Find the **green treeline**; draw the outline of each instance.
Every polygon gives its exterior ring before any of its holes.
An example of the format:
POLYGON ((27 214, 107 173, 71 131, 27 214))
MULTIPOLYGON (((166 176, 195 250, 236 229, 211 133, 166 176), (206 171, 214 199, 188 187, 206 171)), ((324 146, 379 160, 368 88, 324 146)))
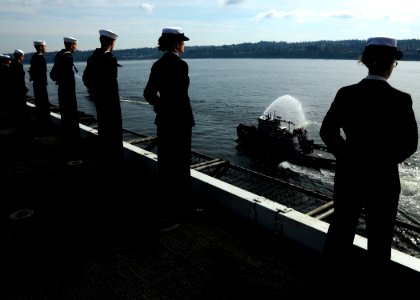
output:
MULTIPOLYGON (((186 51, 182 55, 183 59, 204 58, 295 58, 318 59, 346 59, 357 60, 364 48, 366 40, 352 40, 330 41, 320 40, 322 41, 304 42, 275 42, 263 41, 256 43, 246 43, 217 46, 190 46, 186 45, 186 51)), ((114 50, 114 55, 120 60, 158 59, 162 53, 156 48, 134 48, 130 49, 114 50)), ((403 51, 404 55, 403 60, 420 60, 420 40, 416 39, 398 40, 398 48, 403 51)), ((86 61, 92 50, 88 51, 77 51, 74 56, 75 61, 86 61)), ((45 55, 47 62, 52 62, 54 57, 57 52, 50 52, 45 55)), ((28 62, 32 54, 28 53, 26 56, 26 62, 28 62)))

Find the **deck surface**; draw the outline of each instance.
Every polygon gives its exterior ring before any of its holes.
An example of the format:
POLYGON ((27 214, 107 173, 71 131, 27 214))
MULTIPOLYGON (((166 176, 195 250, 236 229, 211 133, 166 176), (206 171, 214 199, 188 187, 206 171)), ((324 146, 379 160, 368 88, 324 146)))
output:
MULTIPOLYGON (((154 193, 154 180, 142 171, 141 166, 131 163, 124 164, 118 174, 109 172, 98 164, 95 143, 83 142, 75 156, 61 148, 56 130, 41 135, 33 125, 22 129, 3 123, 0 132, 1 149, 0 154, 2 192, 0 237, 2 242, 1 273, 4 287, 0 293, 0 299, 290 299, 300 299, 309 295, 317 299, 345 299, 342 294, 358 294, 356 286, 350 291, 338 291, 322 276, 323 268, 321 256, 210 203, 206 203, 205 211, 192 216, 173 231, 161 234, 152 224, 159 213, 154 193)), ((404 289, 399 289, 398 295, 404 294, 404 289)))

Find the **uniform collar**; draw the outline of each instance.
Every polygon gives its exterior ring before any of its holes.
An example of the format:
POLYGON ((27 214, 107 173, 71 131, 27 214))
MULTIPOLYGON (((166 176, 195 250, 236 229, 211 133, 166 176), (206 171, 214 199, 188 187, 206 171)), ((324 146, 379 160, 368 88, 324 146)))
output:
POLYGON ((178 53, 174 51, 167 51, 164 53, 173 54, 177 56, 179 56, 179 53, 178 53))
POLYGON ((378 75, 368 75, 367 74, 366 79, 376 80, 380 80, 387 81, 386 78, 383 77, 378 75))

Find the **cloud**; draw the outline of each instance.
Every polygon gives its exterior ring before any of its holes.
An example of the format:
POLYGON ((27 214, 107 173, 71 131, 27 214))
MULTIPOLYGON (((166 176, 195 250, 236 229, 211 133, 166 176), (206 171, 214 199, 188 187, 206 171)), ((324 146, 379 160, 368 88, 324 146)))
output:
POLYGON ((325 11, 299 10, 283 11, 275 9, 270 9, 270 10, 256 14, 251 20, 258 22, 264 19, 273 19, 271 18, 284 19, 289 18, 293 19, 297 22, 302 23, 313 21, 320 21, 329 19, 352 20, 373 20, 380 21, 378 20, 391 21, 397 23, 406 23, 406 24, 418 22, 420 18, 420 15, 414 15, 410 12, 402 12, 390 14, 387 12, 383 12, 379 11, 373 12, 351 10, 323 10, 325 11))
POLYGON ((299 10, 289 11, 291 12, 286 12, 274 9, 272 9, 265 12, 260 13, 258 14, 253 18, 252 19, 256 21, 259 21, 263 19, 278 18, 284 19, 285 18, 294 18, 299 21, 314 19, 318 17, 319 17, 315 12, 299 10))
POLYGON ((226 6, 227 5, 234 5, 239 4, 245 1, 243 0, 221 0, 219 1, 222 5, 226 6))
POLYGON ((141 3, 140 6, 140 8, 148 13, 150 13, 154 10, 155 6, 147 3, 141 3))
POLYGON ((64 4, 64 0, 44 0, 43 3, 43 4, 48 5, 60 5, 64 4))
MULTIPOLYGON (((335 11, 327 11, 319 12, 319 16, 323 18, 329 18, 331 17, 341 19, 353 19, 357 18, 357 15, 352 11, 343 11, 337 10, 335 11)), ((370 15, 372 15, 371 13, 370 15)), ((360 18, 360 15, 359 16, 360 18)))
POLYGON ((258 21, 262 20, 260 19, 265 19, 276 18, 274 17, 280 18, 284 17, 284 13, 281 13, 280 11, 273 9, 270 10, 265 12, 259 13, 253 18, 253 20, 258 21))
POLYGON ((19 0, 21 1, 16 1, 16 4, 19 5, 25 6, 29 6, 31 5, 31 1, 29 0, 19 0))

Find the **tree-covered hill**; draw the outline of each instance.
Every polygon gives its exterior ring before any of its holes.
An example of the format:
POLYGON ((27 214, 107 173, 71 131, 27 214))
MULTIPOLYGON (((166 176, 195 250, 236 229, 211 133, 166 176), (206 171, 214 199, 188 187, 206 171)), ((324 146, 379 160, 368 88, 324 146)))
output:
MULTIPOLYGON (((365 40, 350 40, 332 41, 320 40, 322 41, 304 42, 275 42, 263 41, 256 43, 246 43, 217 46, 190 46, 186 45, 185 53, 182 54, 182 58, 186 59, 201 58, 297 58, 320 59, 358 59, 365 46, 365 40)), ((162 55, 157 48, 134 48, 132 49, 114 50, 114 55, 120 60, 157 59, 162 55)), ((420 60, 420 40, 416 39, 398 40, 398 48, 403 51, 404 55, 403 60, 420 60)), ((92 51, 77 51, 74 56, 75 61, 85 61, 92 52, 92 51)), ((47 62, 52 62, 54 57, 57 52, 50 52, 45 54, 47 62)), ((25 62, 28 62, 32 54, 27 52, 25 62)))

